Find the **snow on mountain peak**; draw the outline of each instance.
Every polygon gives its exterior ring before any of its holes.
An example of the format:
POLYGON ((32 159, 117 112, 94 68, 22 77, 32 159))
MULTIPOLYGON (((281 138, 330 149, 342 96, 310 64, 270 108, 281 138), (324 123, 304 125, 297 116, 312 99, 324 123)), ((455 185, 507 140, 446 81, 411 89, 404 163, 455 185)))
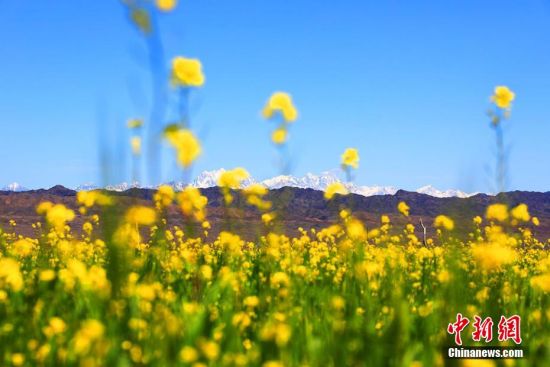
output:
POLYGON ((427 185, 417 189, 415 192, 425 194, 436 197, 442 198, 451 197, 455 197, 464 198, 469 197, 476 194, 475 193, 471 194, 466 193, 459 190, 454 189, 450 189, 442 191, 435 188, 431 185, 427 185))
POLYGON ((11 183, 2 188, 1 191, 20 192, 24 191, 28 191, 28 189, 22 186, 18 183, 16 182, 12 182, 14 183, 11 183))
MULTIPOLYGON (((311 173, 307 173, 303 176, 299 177, 290 175, 280 175, 258 182, 269 189, 277 189, 285 187, 308 188, 323 191, 330 185, 337 182, 342 182, 348 189, 352 193, 364 196, 385 195, 393 195, 399 190, 392 186, 363 186, 352 183, 347 183, 341 180, 334 172, 326 171, 318 175, 311 173)), ((216 187, 220 175, 227 171, 222 168, 220 169, 201 172, 190 184, 178 181, 173 181, 165 183, 173 188, 177 191, 181 191, 188 186, 199 188, 205 188, 216 187)), ((441 190, 437 189, 431 185, 427 185, 417 189, 416 192, 440 198, 455 197, 466 198, 474 195, 478 193, 469 194, 456 189, 441 190)), ((130 183, 124 182, 116 185, 109 185, 105 187, 107 190, 118 191, 123 191, 133 188, 138 188, 143 187, 137 182, 130 183)), ((76 191, 83 191, 97 189, 98 187, 92 184, 85 184, 77 187, 76 191)), ((244 188, 258 181, 251 177, 243 181, 241 188, 244 188)), ((15 188, 21 187, 17 184, 12 184, 14 187, 8 191, 15 191, 15 188)))

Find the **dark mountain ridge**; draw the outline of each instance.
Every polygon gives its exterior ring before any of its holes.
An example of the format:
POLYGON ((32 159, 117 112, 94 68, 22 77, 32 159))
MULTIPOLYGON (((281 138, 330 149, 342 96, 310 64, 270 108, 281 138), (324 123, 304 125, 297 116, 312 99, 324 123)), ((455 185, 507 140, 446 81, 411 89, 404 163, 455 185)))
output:
MULTIPOLYGON (((451 197, 441 198, 415 192, 400 190, 393 195, 377 195, 367 197, 355 194, 344 196, 336 196, 330 203, 324 199, 322 191, 289 187, 270 190, 265 199, 272 201, 275 209, 282 213, 284 226, 292 233, 299 227, 322 227, 334 222, 340 209, 346 207, 351 209, 370 226, 376 225, 381 214, 388 214, 397 225, 407 222, 396 210, 397 204, 404 200, 410 207, 411 218, 407 219, 416 225, 422 218, 424 223, 431 224, 436 215, 443 214, 450 216, 457 222, 458 228, 471 230, 471 219, 476 215, 483 215, 487 206, 494 203, 506 203, 511 207, 521 203, 527 204, 531 215, 536 216, 540 219, 541 225, 533 230, 540 239, 550 238, 550 192, 511 191, 493 196, 485 194, 479 194, 466 198, 451 197)), ((41 219, 35 212, 36 204, 46 200, 62 203, 76 210, 76 191, 58 185, 51 188, 19 192, 0 191, 0 226, 6 228, 10 219, 16 220, 19 230, 25 234, 31 231, 31 224, 41 219)), ((246 229, 259 225, 259 213, 254 208, 247 206, 244 197, 235 192, 235 199, 231 213, 232 221, 246 229)), ((218 187, 200 189, 208 199, 209 220, 213 223, 214 232, 221 229, 226 212, 223 208, 223 198, 218 187)), ((147 204, 151 201, 155 190, 151 189, 134 188, 121 192, 109 191, 111 195, 118 197, 122 207, 136 203, 147 204)), ((170 223, 181 223, 181 216, 175 204, 168 212, 170 223)), ((78 215, 73 226, 84 220, 78 215)))

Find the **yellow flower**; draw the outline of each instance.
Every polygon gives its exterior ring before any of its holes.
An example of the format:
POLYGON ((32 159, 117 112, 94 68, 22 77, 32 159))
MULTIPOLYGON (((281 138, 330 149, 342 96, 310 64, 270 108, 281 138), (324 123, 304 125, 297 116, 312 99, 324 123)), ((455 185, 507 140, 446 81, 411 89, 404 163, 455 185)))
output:
POLYGON ((510 212, 513 218, 519 221, 528 222, 531 218, 531 217, 528 211, 528 206, 525 204, 519 204, 519 205, 513 208, 510 212))
POLYGON ((486 208, 486 218, 489 220, 495 220, 501 222, 503 222, 507 220, 509 216, 508 211, 508 207, 504 204, 493 204, 486 208))
POLYGON ((324 195, 325 200, 331 200, 334 196, 336 194, 342 195, 346 195, 349 193, 347 189, 343 184, 339 182, 337 182, 330 184, 326 189, 324 195))
POLYGON ((199 270, 200 274, 203 279, 207 281, 212 279, 213 272, 211 267, 208 265, 202 265, 199 270))
POLYGON ((198 221, 203 221, 206 215, 205 211, 208 201, 207 197, 202 195, 201 194, 200 190, 194 187, 188 186, 182 191, 177 195, 177 200, 184 215, 188 216, 192 216, 198 221))
POLYGON ((273 117, 276 112, 280 113, 286 122, 292 122, 297 119, 298 113, 294 105, 293 104, 291 96, 287 93, 283 92, 276 92, 272 94, 263 110, 263 115, 267 120, 273 117))
POLYGON ((248 307, 253 308, 258 306, 260 302, 259 298, 256 296, 248 296, 244 299, 243 304, 248 307))
POLYGON ((477 216, 473 218, 473 220, 474 224, 479 225, 482 223, 482 218, 479 216, 477 216))
POLYGON ((271 279, 271 285, 276 288, 281 287, 288 286, 290 282, 290 280, 287 274, 283 272, 276 272, 272 274, 271 279))
POLYGON ((130 140, 131 150, 132 150, 132 154, 137 156, 141 154, 141 137, 137 136, 132 136, 130 140))
POLYGON ((239 167, 232 170, 226 171, 222 173, 218 179, 218 186, 233 189, 238 189, 243 181, 249 177, 249 173, 243 168, 239 167))
POLYGON ((36 211, 40 214, 45 214, 46 221, 59 232, 63 232, 65 226, 67 222, 71 221, 75 218, 75 214, 73 210, 67 208, 62 204, 57 204, 53 205, 52 203, 47 202, 39 204, 36 211))
POLYGON ((134 206, 127 211, 126 216, 126 221, 129 223, 141 225, 152 225, 156 220, 156 215, 155 211, 151 208, 143 206, 134 206))
POLYGON ((61 318, 57 317, 52 317, 49 321, 49 322, 48 326, 44 327, 43 330, 44 334, 49 337, 65 332, 66 328, 67 328, 66 324, 61 318))
POLYGON ((358 150, 354 148, 347 148, 344 152, 341 157, 341 162, 344 167, 353 167, 351 168, 357 169, 359 164, 359 157, 358 150))
POLYGON ((165 12, 169 12, 173 10, 176 6, 177 4, 177 0, 156 0, 156 5, 158 9, 165 12))
POLYGON ((22 366, 25 362, 25 356, 21 353, 15 353, 11 355, 11 361, 14 366, 22 366))
POLYGON ((264 186, 260 184, 256 183, 249 186, 242 190, 245 196, 246 196, 247 204, 252 205, 256 207, 260 210, 265 211, 271 209, 272 203, 262 199, 268 193, 268 189, 264 186))
POLYGON ((402 202, 399 202, 397 208, 400 213, 408 218, 410 209, 409 207, 404 201, 400 201, 402 202))
POLYGON ((176 151, 177 155, 177 159, 180 165, 186 168, 190 166, 200 155, 202 151, 200 143, 191 131, 187 129, 181 129, 173 126, 166 129, 164 135, 170 144, 176 151))
POLYGON ((12 290, 16 292, 21 290, 23 286, 23 279, 22 275, 20 271, 20 267, 18 262, 10 258, 0 258, 0 290, 5 285, 9 286, 12 290))
POLYGON ((165 207, 169 206, 173 202, 175 195, 174 191, 172 187, 167 185, 162 185, 158 187, 157 192, 153 195, 153 199, 156 204, 161 207, 165 207))
POLYGON ((48 269, 40 271, 39 276, 39 280, 44 282, 48 282, 54 279, 56 275, 55 271, 51 269, 48 269))
POLYGON ((532 277, 530 281, 531 286, 538 289, 542 290, 543 292, 550 293, 550 273, 545 274, 532 277))
POLYGON ((33 242, 32 242, 28 239, 22 238, 13 243, 13 250, 15 254, 19 256, 24 257, 31 255, 33 248, 33 242))
POLYGON ((77 194, 77 202, 84 207, 89 208, 96 204, 101 205, 112 205, 112 199, 108 196, 99 191, 95 190, 93 191, 79 191, 77 194))
POLYGON ((180 354, 180 358, 182 362, 187 363, 191 363, 195 362, 198 358, 199 357, 198 353, 195 348, 188 346, 186 346, 181 349, 180 354))
POLYGON ((355 218, 351 218, 346 221, 346 230, 348 235, 350 239, 355 240, 363 240, 367 237, 367 233, 362 222, 359 220, 355 218))
POLYGON ((516 260, 516 253, 507 246, 497 242, 494 243, 477 245, 472 247, 472 253, 479 266, 484 270, 488 271, 500 268, 501 266, 512 263, 516 260))
POLYGON ((179 56, 172 59, 172 80, 175 85, 178 85, 194 87, 199 87, 203 85, 205 80, 204 76, 202 72, 202 65, 199 59, 191 59, 179 56))
POLYGON ((533 217, 532 220, 533 225, 538 226, 540 225, 540 219, 539 221, 538 217, 533 217))
POLYGON ((281 145, 285 143, 287 139, 288 133, 286 129, 284 128, 277 128, 272 134, 271 138, 273 143, 279 145, 281 145))
POLYGON ((504 86, 496 86, 493 95, 491 98, 492 102, 497 106, 502 109, 506 109, 510 107, 511 103, 515 98, 515 93, 511 91, 508 87, 504 86))
POLYGON ((99 340, 103 336, 104 332, 104 327, 102 323, 96 320, 90 319, 92 320, 87 320, 82 323, 82 326, 73 338, 74 350, 78 355, 83 355, 88 353, 93 342, 99 340))
POLYGON ((449 231, 453 230, 454 228, 454 224, 453 220, 446 216, 442 215, 439 215, 435 218, 434 222, 434 226, 437 228, 444 228, 449 231))
POLYGON ((215 360, 218 358, 220 351, 219 345, 213 341, 201 341, 199 344, 200 349, 203 355, 209 360, 215 360))
POLYGON ((267 225, 268 224, 272 222, 275 218, 276 214, 272 212, 270 213, 266 213, 262 214, 261 218, 263 223, 267 225))

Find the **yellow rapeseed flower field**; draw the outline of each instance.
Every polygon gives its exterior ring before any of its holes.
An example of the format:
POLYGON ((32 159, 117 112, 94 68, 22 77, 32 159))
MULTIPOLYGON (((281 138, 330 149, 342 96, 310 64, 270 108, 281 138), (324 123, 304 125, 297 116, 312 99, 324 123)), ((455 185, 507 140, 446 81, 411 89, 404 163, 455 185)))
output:
MULTIPOLYGON (((395 209, 403 215, 404 225, 395 225, 387 214, 381 216, 379 225, 369 227, 355 215, 352 207, 341 207, 333 224, 320 230, 299 228, 299 234, 292 237, 275 225, 286 213, 274 211, 265 187, 256 184, 241 190, 241 184, 250 174, 241 167, 222 173, 218 181, 226 210, 240 202, 255 208, 262 224, 254 241, 248 241, 229 224, 216 236, 209 233, 208 200, 198 188, 188 187, 178 192, 167 186, 160 186, 149 204, 122 208, 117 197, 103 191, 80 192, 75 200, 85 221, 82 231, 72 227, 76 213, 62 204, 43 202, 35 209, 42 217, 34 238, 21 237, 13 230, 0 232, 0 365, 5 366, 435 366, 451 365, 442 352, 454 339, 446 327, 461 313, 473 320, 476 315, 493 317, 521 315, 523 321, 521 334, 528 359, 502 362, 507 366, 550 366, 550 255, 547 244, 530 233, 527 224, 539 225, 539 218, 532 218, 526 205, 511 207, 503 203, 489 206, 484 217, 469 218, 476 228, 470 233, 462 233, 451 216, 438 215, 433 224, 438 230, 432 238, 417 238, 410 214, 415 209, 400 201, 395 209), (176 207, 187 226, 168 226, 167 209, 176 207), (198 224, 203 232, 197 233, 191 224, 198 224)), ((280 123, 271 137, 277 146, 285 144, 289 125, 298 119, 298 111, 289 93, 275 91, 262 110, 264 118, 280 123)), ((164 134, 182 168, 189 169, 202 152, 201 144, 186 120, 167 127, 164 134)), ((205 79, 200 60, 174 57, 168 84, 187 89, 203 86, 205 79)), ((146 34, 153 32, 146 9, 135 8, 138 3, 130 2, 133 22, 146 34)), ((347 148, 339 161, 350 179, 352 169, 358 169, 360 157, 356 148, 347 148)), ((509 109, 515 96, 507 87, 498 86, 492 99, 499 109, 509 109)), ((349 194, 345 184, 331 184, 325 195, 326 205, 332 205, 334 196, 349 194)), ((176 7, 177 0, 156 0, 157 9, 167 13, 176 7)), ((127 126, 136 131, 148 122, 133 118, 127 126)), ((461 365, 496 366, 494 361, 467 361, 461 365)), ((135 140, 132 146, 136 156, 141 152, 141 140, 135 140)), ((494 339, 488 345, 501 346, 511 343, 494 339)), ((463 336, 465 341, 472 330, 466 329, 463 336)))

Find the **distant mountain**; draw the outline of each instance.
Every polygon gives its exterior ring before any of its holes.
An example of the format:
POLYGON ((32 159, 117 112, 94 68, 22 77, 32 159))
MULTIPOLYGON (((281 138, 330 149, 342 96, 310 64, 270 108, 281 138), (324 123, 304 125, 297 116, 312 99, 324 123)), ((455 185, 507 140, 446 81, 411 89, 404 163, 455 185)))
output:
POLYGON ((75 191, 90 191, 99 189, 100 187, 92 183, 85 183, 81 185, 80 185, 75 188, 75 191))
MULTIPOLYGON (((242 183, 241 189, 255 183, 259 183, 272 190, 287 187, 310 189, 322 191, 326 190, 329 185, 337 182, 341 182, 347 187, 350 192, 363 196, 386 195, 394 195, 399 190, 392 186, 363 186, 352 183, 345 183, 336 175, 330 172, 324 172, 318 175, 308 173, 302 177, 298 177, 289 175, 281 175, 258 182, 253 178, 249 178, 242 183)), ((224 168, 215 170, 201 172, 189 185, 201 189, 215 187, 216 188, 220 175, 226 171, 224 168)), ((474 195, 478 193, 466 193, 456 189, 441 190, 437 189, 430 185, 426 185, 416 190, 415 192, 441 198, 455 197, 466 198, 474 195)), ((115 185, 109 185, 105 187, 108 190, 120 192, 133 188, 153 188, 143 186, 136 182, 130 183, 125 182, 115 185)), ((178 181, 172 181, 164 184, 171 186, 175 191, 180 191, 188 186, 186 183, 178 181)), ((85 184, 76 188, 76 191, 83 191, 97 189, 98 187, 92 184, 85 184)))
POLYGON ((9 184, 0 189, 0 191, 19 192, 28 191, 28 189, 20 185, 19 183, 15 182, 10 184, 9 184))
POLYGON ((453 197, 466 198, 477 194, 479 193, 466 193, 459 190, 450 189, 443 191, 437 189, 430 185, 426 185, 416 190, 417 193, 421 193, 440 198, 453 197))
POLYGON ((149 188, 145 186, 142 186, 139 182, 135 181, 131 183, 123 182, 118 184, 110 185, 105 186, 105 189, 111 191, 115 191, 119 192, 126 191, 133 188, 149 188))
MULTIPOLYGON (((342 207, 352 208, 353 212, 371 228, 379 224, 381 214, 389 215, 393 223, 400 225, 409 222, 419 227, 420 218, 426 224, 429 233, 434 234, 433 221, 438 214, 450 215, 463 235, 473 227, 472 218, 476 215, 483 216, 488 205, 499 202, 505 202, 511 207, 524 203, 528 205, 530 214, 539 218, 541 226, 526 224, 537 238, 544 240, 550 238, 550 193, 518 191, 508 192, 495 195, 478 194, 464 198, 458 197, 435 197, 428 194, 399 190, 392 194, 370 195, 353 194, 345 196, 336 196, 329 204, 325 199, 322 191, 309 188, 286 187, 269 190, 266 199, 273 203, 273 209, 283 214, 284 226, 295 235, 298 227, 318 229, 333 223, 342 207), (410 207, 410 217, 406 219, 398 213, 396 207, 400 201, 405 201, 410 207)), ((22 192, 0 191, 0 228, 6 228, 10 219, 17 217, 18 229, 24 236, 35 233, 33 226, 40 218, 35 209, 40 202, 49 201, 62 203, 74 210, 79 209, 75 199, 76 191, 58 185, 48 189, 33 190, 22 192)), ((213 234, 223 230, 228 222, 242 229, 245 238, 253 240, 258 234, 256 229, 261 227, 260 216, 257 210, 246 203, 246 199, 241 195, 235 195, 235 206, 238 210, 227 212, 224 208, 224 196, 217 187, 199 189, 208 199, 208 212, 213 234), (228 215, 232 216, 229 222, 223 220, 228 215)), ((112 192, 117 198, 117 210, 122 210, 131 205, 150 205, 155 189, 132 188, 122 192, 112 192)), ((175 204, 168 212, 168 223, 182 226, 181 211, 175 204)), ((78 214, 71 226, 76 229, 81 228, 85 218, 78 214)), ((379 188, 373 190, 386 190, 379 188)))

